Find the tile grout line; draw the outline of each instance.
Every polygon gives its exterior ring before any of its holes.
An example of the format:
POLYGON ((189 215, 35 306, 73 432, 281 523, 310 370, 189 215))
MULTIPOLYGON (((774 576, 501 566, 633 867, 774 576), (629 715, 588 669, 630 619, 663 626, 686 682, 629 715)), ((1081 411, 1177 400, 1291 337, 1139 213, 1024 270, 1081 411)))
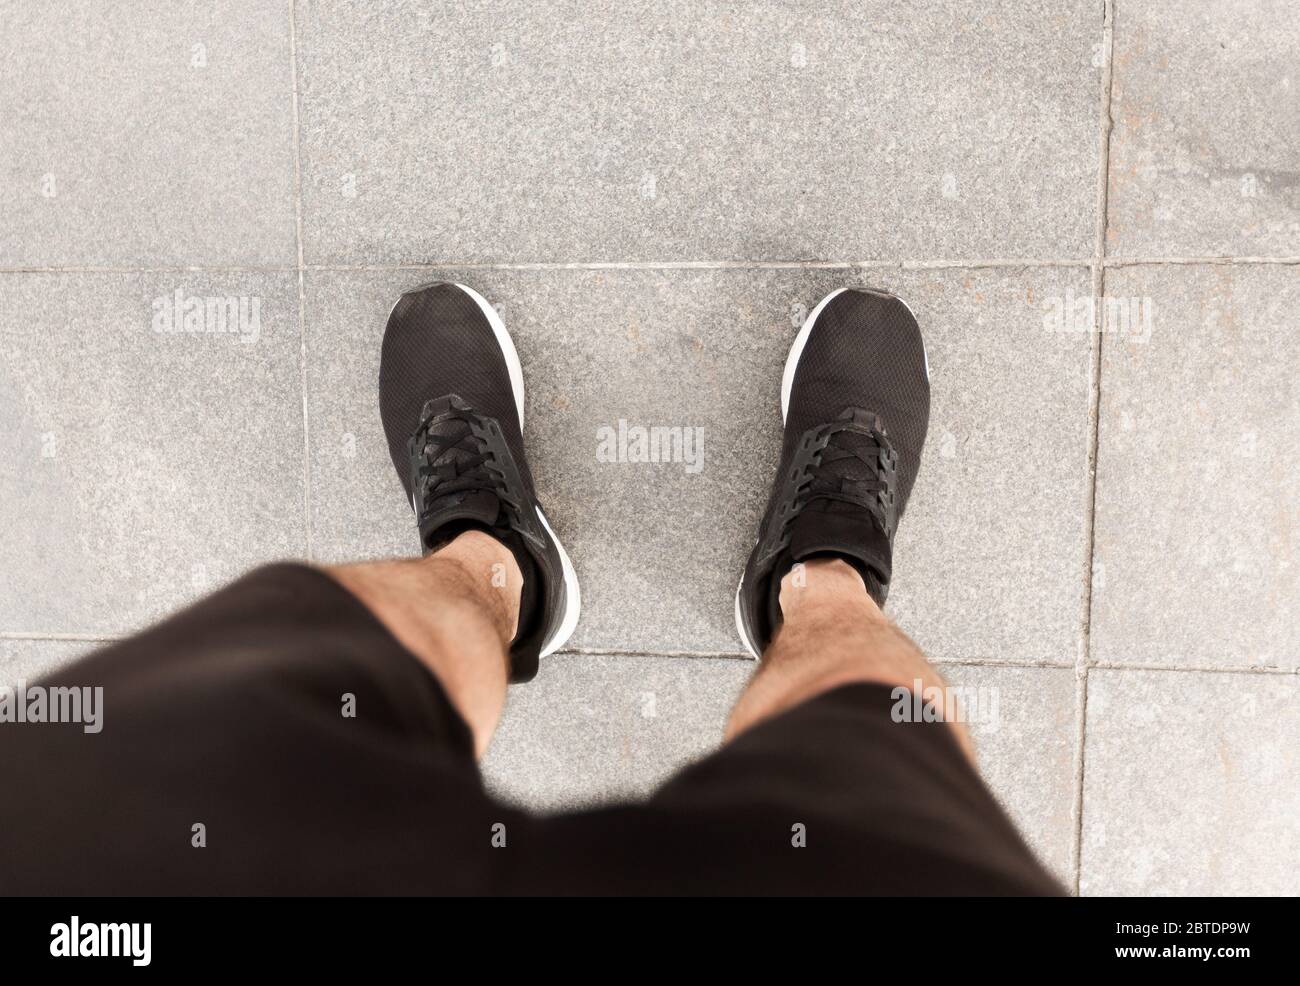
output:
MULTIPOLYGON (((584 648, 564 648, 556 652, 554 656, 587 657, 639 658, 730 660, 757 666, 755 659, 747 653, 735 651, 668 651, 622 650, 611 648, 584 648)), ((1068 670, 1074 668, 1074 664, 1065 661, 1037 660, 1018 661, 998 658, 941 658, 931 660, 934 664, 948 666, 965 666, 990 668, 1068 670)))
POLYGON ((307 381, 307 345, 305 325, 305 277, 303 227, 301 149, 296 31, 296 0, 287 0, 289 20, 290 57, 292 85, 292 123, 293 127, 295 210, 295 229, 297 265, 301 410, 303 430, 303 512, 306 561, 311 562, 314 554, 312 518, 310 444, 307 381))
MULTIPOLYGON (((1172 673, 1249 675, 1291 677, 1300 676, 1300 667, 1180 665, 1145 662, 1128 664, 1112 661, 1090 662, 1089 670, 1172 673)), ((677 651, 621 650, 610 648, 564 648, 553 655, 559 657, 592 657, 726 660, 754 664, 754 659, 749 654, 732 651, 677 651)), ((935 658, 933 664, 952 667, 1001 668, 1012 670, 1074 670, 1078 664, 1063 661, 968 657, 935 658)), ((0 640, 19 642, 115 643, 130 639, 132 634, 117 635, 96 633, 23 631, 0 631, 0 640)))
POLYGON ((1084 788, 1086 769, 1086 744, 1089 667, 1090 663, 1095 552, 1097 481, 1100 430, 1103 327, 1100 321, 1105 307, 1095 301, 1104 295, 1108 222, 1109 153, 1112 125, 1114 0, 1103 0, 1102 75, 1100 90, 1098 173, 1096 196, 1096 232, 1092 272, 1092 289, 1095 313, 1094 332, 1089 354, 1090 368, 1087 450, 1088 488, 1085 512, 1085 557, 1083 619, 1076 663, 1075 784, 1072 810, 1074 826, 1071 845, 1072 893, 1078 898, 1081 886, 1084 819, 1084 788))
POLYGON ((1142 258, 1108 257, 1103 258, 1102 264, 1105 269, 1137 266, 1206 265, 1219 265, 1240 266, 1263 265, 1287 266, 1300 264, 1300 257, 1279 256, 1275 257, 1235 256, 1206 256, 1202 257, 1146 257, 1142 258))
MULTIPOLYGON (((1300 676, 1300 667, 1291 668, 1274 666, 1223 666, 1162 664, 1158 662, 1127 664, 1115 662, 1098 662, 1089 664, 1089 670, 1101 670, 1125 672, 1143 672, 1252 675, 1289 677, 1300 676)), ((750 654, 731 651, 674 651, 622 650, 611 648, 563 648, 552 655, 558 657, 589 657, 730 660, 757 665, 750 654)), ((1016 670, 1078 670, 1077 662, 1046 660, 1020 660, 997 658, 932 658, 932 663, 942 666, 955 667, 959 666, 1016 670)))
MULTIPOLYGON (((235 265, 136 266, 40 265, 0 266, 0 275, 11 274, 272 273, 319 272, 380 272, 458 270, 511 271, 696 270, 875 270, 924 271, 928 270, 1092 268, 1099 265, 1105 269, 1144 266, 1300 266, 1300 257, 1209 256, 1199 257, 1052 259, 1013 258, 889 261, 782 260, 625 261, 439 263, 435 262, 376 264, 313 264, 245 266, 235 265)), ((301 230, 301 189, 296 197, 296 227, 301 230)), ((300 160, 295 160, 296 182, 300 184, 300 160)), ((301 262, 303 250, 299 231, 298 251, 301 262)))
POLYGON ((2 631, 0 635, 0 640, 42 642, 80 642, 113 643, 127 639, 127 636, 118 636, 98 634, 81 634, 70 632, 62 633, 58 632, 20 631, 2 631))
POLYGON ((337 263, 308 265, 308 269, 330 271, 469 270, 533 271, 602 270, 790 270, 817 269, 842 270, 916 270, 1088 267, 1092 261, 1085 258, 958 258, 943 260, 886 260, 779 259, 603 261, 499 261, 495 262, 431 261, 382 264, 357 264, 337 263))
POLYGON ((128 274, 161 273, 286 273, 296 271, 296 266, 268 264, 251 266, 245 265, 174 265, 152 266, 64 265, 32 265, 0 266, 0 274, 26 274, 30 273, 69 274, 128 274))
POLYGON ((1089 671, 1103 670, 1108 671, 1140 672, 1144 671, 1157 672, 1165 672, 1174 671, 1187 673, 1206 674, 1228 673, 1283 676, 1300 676, 1300 667, 1288 668, 1273 666, 1242 666, 1218 668, 1210 665, 1165 665, 1158 662, 1137 662, 1128 664, 1112 661, 1100 661, 1089 664, 1089 671))

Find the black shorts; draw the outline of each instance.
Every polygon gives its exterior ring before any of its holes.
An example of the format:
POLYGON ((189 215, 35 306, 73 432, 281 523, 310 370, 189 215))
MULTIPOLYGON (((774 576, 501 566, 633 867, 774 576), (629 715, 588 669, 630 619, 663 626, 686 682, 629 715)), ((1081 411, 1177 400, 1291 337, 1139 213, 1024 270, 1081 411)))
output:
POLYGON ((1037 862, 942 723, 894 723, 890 687, 858 684, 834 689, 744 733, 718 752, 683 770, 646 801, 551 816, 534 815, 492 800, 480 782, 469 731, 432 675, 348 592, 318 569, 286 564, 262 568, 145 633, 105 648, 39 683, 46 686, 103 687, 102 731, 95 733, 78 724, 0 723, 1 853, 4 891, 13 894, 758 894, 1057 894, 1063 890, 1037 862))

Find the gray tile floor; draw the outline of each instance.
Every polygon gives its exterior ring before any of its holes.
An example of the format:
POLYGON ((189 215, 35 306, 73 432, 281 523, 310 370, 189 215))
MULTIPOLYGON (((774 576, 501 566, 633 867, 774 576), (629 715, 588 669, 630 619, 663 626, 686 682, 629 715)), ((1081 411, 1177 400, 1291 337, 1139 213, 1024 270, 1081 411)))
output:
POLYGON ((974 728, 988 780, 1050 866, 1083 894, 1300 892, 1300 628, 1296 533, 1300 498, 1300 27, 1291 4, 1266 0, 1036 0, 1032 2, 622 3, 14 2, 0 3, 0 501, 0 682, 28 678, 156 618, 261 561, 287 556, 331 560, 411 552, 411 527, 382 442, 373 393, 380 332, 398 291, 443 276, 472 284, 498 304, 520 347, 529 389, 527 439, 542 495, 584 582, 584 622, 535 683, 515 690, 485 771, 502 795, 545 809, 642 792, 718 743, 727 707, 750 673, 731 624, 731 596, 777 455, 779 370, 800 314, 836 285, 870 283, 903 293, 924 326, 935 386, 931 438, 898 549, 894 615, 960 685, 997 690, 998 717, 974 728), (704 469, 598 462, 595 430, 619 422, 704 428, 704 469), (242 300, 245 317, 175 327, 176 298, 242 300))

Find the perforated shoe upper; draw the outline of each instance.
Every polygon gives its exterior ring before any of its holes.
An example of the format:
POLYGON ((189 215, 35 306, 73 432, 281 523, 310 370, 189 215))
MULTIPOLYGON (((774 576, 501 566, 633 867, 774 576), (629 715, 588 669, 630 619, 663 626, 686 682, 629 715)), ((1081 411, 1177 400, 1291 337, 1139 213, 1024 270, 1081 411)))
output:
POLYGON ((782 453, 773 489, 737 596, 737 620, 747 645, 761 651, 780 622, 777 582, 792 562, 819 555, 841 556, 858 568, 870 593, 883 605, 892 579, 892 542, 917 476, 929 418, 929 384, 925 350, 917 322, 903 301, 881 292, 845 289, 826 301, 805 337, 802 331, 790 359, 797 359, 790 381, 782 453))

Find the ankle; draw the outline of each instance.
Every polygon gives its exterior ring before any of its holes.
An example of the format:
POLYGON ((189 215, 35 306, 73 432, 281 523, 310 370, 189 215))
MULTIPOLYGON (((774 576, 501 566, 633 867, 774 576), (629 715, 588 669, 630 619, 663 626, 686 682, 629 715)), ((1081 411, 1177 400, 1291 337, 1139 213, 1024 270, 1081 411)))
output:
MULTIPOLYGON (((797 608, 795 619, 780 626, 764 654, 760 668, 737 703, 725 734, 729 739, 764 720, 836 688, 852 684, 877 684, 919 693, 922 697, 947 690, 947 683, 912 640, 880 611, 863 591, 873 617, 860 618, 864 603, 818 600, 797 608)), ((951 722, 963 751, 974 761, 970 737, 961 721, 951 722)))
MULTIPOLYGON (((775 714, 839 686, 855 683, 872 683, 912 689, 919 680, 923 688, 944 687, 944 681, 912 640, 885 615, 869 594, 857 569, 839 558, 815 558, 796 566, 782 578, 780 600, 783 618, 763 656, 760 670, 737 705, 727 732, 729 737, 775 714)), ((962 736, 964 747, 970 742, 962 736)))
POLYGON ((779 601, 784 624, 815 626, 822 622, 852 620, 885 621, 886 617, 867 591, 862 577, 854 567, 841 558, 812 558, 795 564, 781 580, 779 601))
POLYGON ((457 601, 486 614, 501 636, 503 645, 508 646, 517 632, 522 588, 522 574, 512 551, 502 543, 483 531, 469 530, 460 534, 428 556, 420 563, 437 576, 444 601, 457 601))

